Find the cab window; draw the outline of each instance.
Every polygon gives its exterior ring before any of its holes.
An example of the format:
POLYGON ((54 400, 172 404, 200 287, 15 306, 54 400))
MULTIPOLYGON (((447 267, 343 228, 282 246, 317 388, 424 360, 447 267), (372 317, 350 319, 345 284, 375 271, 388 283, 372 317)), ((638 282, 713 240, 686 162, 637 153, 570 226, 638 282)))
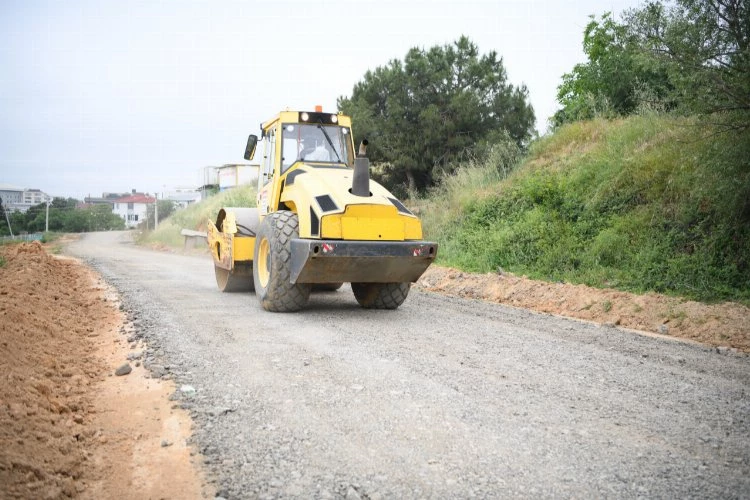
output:
POLYGON ((353 165, 353 153, 351 149, 350 128, 332 125, 287 123, 283 125, 282 142, 282 174, 297 161, 304 161, 314 163, 326 163, 353 165))

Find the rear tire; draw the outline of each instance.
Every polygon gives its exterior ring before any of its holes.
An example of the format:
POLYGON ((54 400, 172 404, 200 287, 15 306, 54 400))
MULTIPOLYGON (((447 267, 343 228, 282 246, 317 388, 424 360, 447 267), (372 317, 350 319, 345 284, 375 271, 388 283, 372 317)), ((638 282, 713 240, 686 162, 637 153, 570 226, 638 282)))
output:
POLYGON ((220 291, 225 293, 246 292, 254 290, 254 286, 252 268, 251 264, 247 266, 236 266, 232 272, 214 265, 216 282, 220 291))
POLYGON ((277 312, 292 312, 300 310, 307 304, 311 288, 311 284, 291 284, 290 279, 291 253, 291 240, 298 237, 299 231, 298 216, 291 211, 279 211, 267 215, 262 222, 257 235, 254 253, 253 277, 256 294, 263 308, 268 311, 277 312))
POLYGON ((372 309, 396 309, 404 302, 407 297, 410 287, 410 283, 352 283, 351 286, 357 301, 363 308, 372 309))

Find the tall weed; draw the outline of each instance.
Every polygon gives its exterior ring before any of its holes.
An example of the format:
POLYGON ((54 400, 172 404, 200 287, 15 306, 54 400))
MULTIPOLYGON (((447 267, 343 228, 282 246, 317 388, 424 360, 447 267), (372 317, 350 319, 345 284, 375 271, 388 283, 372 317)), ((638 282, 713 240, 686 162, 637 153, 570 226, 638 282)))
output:
POLYGON ((638 291, 654 290, 704 300, 750 300, 750 167, 746 159, 750 156, 750 132, 736 135, 720 134, 693 118, 678 118, 651 113, 613 121, 596 120, 571 124, 534 144, 523 164, 509 175, 488 175, 497 171, 487 164, 468 164, 426 199, 425 232, 441 242, 440 261, 471 271, 488 272, 500 268, 542 279, 559 280, 638 291))

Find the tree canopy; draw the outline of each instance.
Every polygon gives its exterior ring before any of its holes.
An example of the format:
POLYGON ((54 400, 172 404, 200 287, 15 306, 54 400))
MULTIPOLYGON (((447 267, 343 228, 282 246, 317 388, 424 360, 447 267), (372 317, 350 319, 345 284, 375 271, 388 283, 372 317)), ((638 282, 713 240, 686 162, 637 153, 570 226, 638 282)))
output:
POLYGON ((514 86, 508 82, 502 59, 493 51, 481 56, 478 47, 463 35, 455 43, 423 49, 415 47, 410 49, 403 60, 392 60, 386 65, 367 72, 362 80, 354 86, 351 97, 339 97, 338 108, 353 117, 356 137, 370 139, 370 155, 383 182, 391 189, 403 187, 413 191, 425 189, 436 182, 436 167, 445 167, 457 157, 480 146, 508 136, 521 146, 531 138, 535 119, 525 85, 514 86))
POLYGON ((621 22, 616 22, 609 13, 597 19, 594 15, 584 31, 583 49, 589 61, 575 66, 571 72, 563 76, 563 82, 558 88, 558 100, 562 106, 553 119, 555 125, 600 115, 627 115, 645 107, 663 110, 674 110, 688 114, 714 114, 736 127, 745 128, 750 127, 750 8, 747 0, 685 0, 663 1, 648 1, 643 7, 626 12, 621 22))
MULTIPOLYGON (((25 213, 18 211, 8 212, 8 218, 14 234, 41 232, 45 230, 47 223, 50 231, 69 232, 80 232, 125 229, 124 219, 112 212, 111 205, 97 205, 84 208, 77 208, 78 201, 72 198, 55 197, 49 205, 49 218, 47 222, 47 205, 43 203, 30 207, 25 213)), ((8 235, 10 231, 3 217, 3 224, 0 224, 0 235, 8 235)))

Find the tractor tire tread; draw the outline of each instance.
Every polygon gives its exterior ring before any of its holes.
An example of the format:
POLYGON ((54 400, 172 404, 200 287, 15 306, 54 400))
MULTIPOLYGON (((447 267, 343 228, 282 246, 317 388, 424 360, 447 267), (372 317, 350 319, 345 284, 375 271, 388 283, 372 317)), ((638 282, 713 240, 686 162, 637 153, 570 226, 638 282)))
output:
POLYGON ((279 211, 267 215, 260 228, 258 236, 258 240, 264 237, 268 238, 271 249, 270 262, 270 279, 265 291, 258 281, 254 284, 263 309, 274 312, 292 312, 301 310, 308 302, 311 288, 309 284, 296 284, 290 283, 291 261, 291 240, 297 237, 299 228, 298 216, 294 213, 289 211, 279 211))
POLYGON ((352 283, 351 286, 357 301, 363 308, 370 309, 396 309, 404 302, 408 295, 410 287, 410 283, 352 283))

